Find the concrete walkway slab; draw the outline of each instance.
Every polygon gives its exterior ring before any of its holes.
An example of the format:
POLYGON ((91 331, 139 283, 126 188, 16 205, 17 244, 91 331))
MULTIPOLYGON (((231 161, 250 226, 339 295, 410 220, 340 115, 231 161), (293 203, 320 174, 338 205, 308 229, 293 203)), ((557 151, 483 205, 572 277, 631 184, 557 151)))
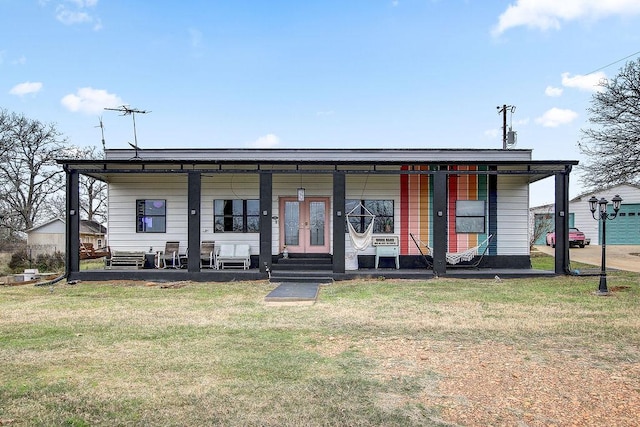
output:
POLYGON ((313 303, 317 300, 320 284, 318 283, 294 282, 283 282, 265 297, 265 302, 273 303, 294 302, 309 302, 313 303))

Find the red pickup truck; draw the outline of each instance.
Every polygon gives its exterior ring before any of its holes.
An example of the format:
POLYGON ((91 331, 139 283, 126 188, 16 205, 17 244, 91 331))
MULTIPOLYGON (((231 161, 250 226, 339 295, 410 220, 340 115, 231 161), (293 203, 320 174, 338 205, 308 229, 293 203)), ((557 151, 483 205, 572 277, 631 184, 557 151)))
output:
MULTIPOLYGON (((584 249, 585 245, 590 245, 590 239, 586 238, 583 232, 576 228, 569 228, 569 246, 577 246, 584 249)), ((546 242, 547 246, 555 247, 556 240, 555 237, 555 232, 553 231, 546 234, 546 242)))

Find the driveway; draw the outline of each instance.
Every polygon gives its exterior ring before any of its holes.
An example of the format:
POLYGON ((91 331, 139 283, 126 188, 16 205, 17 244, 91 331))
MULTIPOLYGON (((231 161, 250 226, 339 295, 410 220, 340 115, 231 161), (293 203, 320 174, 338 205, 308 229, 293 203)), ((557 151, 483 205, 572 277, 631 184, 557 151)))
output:
MULTIPOLYGON (((636 272, 640 272, 640 245, 607 245, 606 250, 606 260, 607 268, 636 272)), ((600 268, 601 262, 601 246, 597 245, 589 245, 582 248, 571 248, 569 256, 570 260, 594 265, 600 268)), ((555 255, 555 249, 544 245, 534 246, 539 251, 551 255, 555 255)))

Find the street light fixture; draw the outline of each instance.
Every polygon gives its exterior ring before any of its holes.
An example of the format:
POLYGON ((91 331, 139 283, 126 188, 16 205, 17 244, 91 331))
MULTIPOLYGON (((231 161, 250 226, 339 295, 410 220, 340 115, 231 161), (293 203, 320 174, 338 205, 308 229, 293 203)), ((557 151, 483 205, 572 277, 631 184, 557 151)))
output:
POLYGON ((599 200, 593 195, 588 201, 591 213, 594 219, 602 221, 602 252, 599 288, 595 295, 608 295, 606 268, 606 221, 616 218, 621 205, 622 199, 619 195, 615 195, 612 199, 613 207, 613 213, 611 214, 607 213, 607 209, 608 201, 603 197, 599 200), (597 217, 596 215, 596 211, 598 211, 597 217))

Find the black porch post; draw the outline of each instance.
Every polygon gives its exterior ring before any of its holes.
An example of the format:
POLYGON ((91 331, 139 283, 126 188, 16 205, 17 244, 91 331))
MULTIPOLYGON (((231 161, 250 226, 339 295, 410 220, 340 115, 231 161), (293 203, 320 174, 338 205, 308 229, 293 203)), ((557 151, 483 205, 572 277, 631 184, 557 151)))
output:
POLYGON ((333 273, 345 273, 345 233, 346 229, 345 218, 346 177, 345 172, 335 171, 333 174, 333 273))
POLYGON ((189 272, 200 272, 200 266, 201 212, 201 173, 197 171, 188 171, 188 241, 187 245, 189 252, 187 266, 189 272))
POLYGON ((569 270, 569 245, 568 241, 569 233, 569 177, 571 166, 566 166, 565 171, 561 172, 555 174, 555 268, 555 274, 566 274, 569 270))
POLYGON ((273 174, 270 172, 260 172, 260 222, 259 265, 260 271, 264 273, 271 271, 272 265, 272 225, 272 191, 273 174))
POLYGON ((66 229, 65 254, 66 274, 68 279, 74 273, 79 272, 80 260, 79 252, 80 242, 80 235, 79 231, 80 223, 79 198, 79 174, 77 170, 66 170, 66 187, 67 191, 66 206, 66 219, 65 223, 66 229))
POLYGON ((438 276, 446 274, 446 253, 448 244, 447 237, 447 173, 444 165, 440 171, 435 172, 433 176, 434 180, 433 209, 432 213, 433 217, 433 270, 435 275, 438 276))

